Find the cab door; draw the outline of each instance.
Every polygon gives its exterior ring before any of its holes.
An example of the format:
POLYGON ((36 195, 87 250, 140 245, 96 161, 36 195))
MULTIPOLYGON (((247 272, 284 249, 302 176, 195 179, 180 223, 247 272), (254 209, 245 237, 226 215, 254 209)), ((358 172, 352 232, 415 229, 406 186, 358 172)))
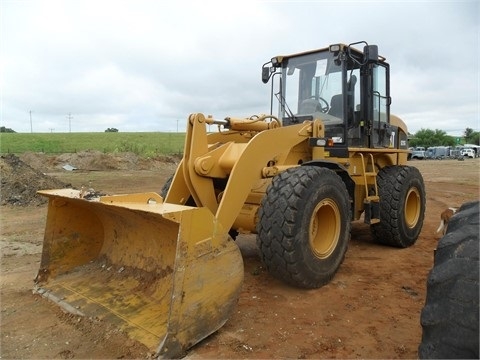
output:
POLYGON ((389 69, 387 64, 375 63, 371 65, 371 83, 372 94, 371 99, 372 103, 371 120, 370 143, 370 147, 379 148, 390 147, 392 131, 389 124, 390 114, 390 106, 391 100, 389 92, 389 69))

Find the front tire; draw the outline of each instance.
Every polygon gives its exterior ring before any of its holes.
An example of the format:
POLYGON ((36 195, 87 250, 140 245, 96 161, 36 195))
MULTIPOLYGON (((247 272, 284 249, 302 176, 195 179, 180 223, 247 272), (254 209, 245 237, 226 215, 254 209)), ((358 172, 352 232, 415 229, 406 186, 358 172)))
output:
POLYGON ((426 202, 425 188, 422 176, 417 168, 408 166, 389 166, 380 170, 377 176, 377 181, 380 200, 380 222, 372 225, 371 226, 372 235, 375 242, 395 247, 404 248, 411 246, 416 242, 422 228, 423 224, 426 202))
POLYGON ((336 173, 329 169, 310 166, 303 166, 289 169, 274 177, 262 201, 259 213, 257 244, 260 250, 262 260, 271 275, 291 285, 303 288, 318 288, 328 283, 333 277, 344 259, 350 237, 351 220, 349 195, 343 181, 336 173))

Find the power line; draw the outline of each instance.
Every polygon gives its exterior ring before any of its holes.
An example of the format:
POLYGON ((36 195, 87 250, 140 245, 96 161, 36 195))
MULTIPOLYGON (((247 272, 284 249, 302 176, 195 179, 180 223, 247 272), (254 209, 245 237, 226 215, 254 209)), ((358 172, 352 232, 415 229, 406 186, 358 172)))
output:
POLYGON ((73 117, 70 112, 67 116, 67 118, 69 121, 69 131, 71 134, 71 121, 73 117))

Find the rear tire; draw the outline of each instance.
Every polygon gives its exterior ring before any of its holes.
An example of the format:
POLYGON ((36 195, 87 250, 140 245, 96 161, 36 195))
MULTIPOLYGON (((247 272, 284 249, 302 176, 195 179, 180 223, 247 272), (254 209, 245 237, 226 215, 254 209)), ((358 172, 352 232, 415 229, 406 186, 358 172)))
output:
POLYGON ((408 166, 388 166, 379 171, 377 179, 380 201, 380 222, 371 226, 372 235, 375 242, 391 246, 403 248, 409 247, 415 243, 419 235, 423 225, 426 201, 425 188, 422 176, 417 168, 408 166))
POLYGON ((450 221, 447 229, 447 233, 439 242, 435 254, 433 267, 428 276, 426 302, 421 314, 422 340, 419 349, 419 358, 479 358, 479 218, 480 214, 478 201, 464 204, 450 221))
POLYGON ((260 250, 262 260, 271 275, 291 285, 304 288, 318 288, 328 283, 333 277, 344 259, 350 237, 351 220, 349 195, 341 178, 334 172, 328 169, 309 166, 303 166, 289 169, 274 177, 262 201, 259 213, 257 244, 260 250))

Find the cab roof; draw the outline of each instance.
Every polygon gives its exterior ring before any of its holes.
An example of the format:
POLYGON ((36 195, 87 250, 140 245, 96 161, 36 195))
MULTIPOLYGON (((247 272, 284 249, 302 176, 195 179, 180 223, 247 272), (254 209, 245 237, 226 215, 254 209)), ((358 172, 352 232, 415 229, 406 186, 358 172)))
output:
MULTIPOLYGON (((281 55, 274 57, 276 58, 281 62, 288 59, 305 55, 328 51, 334 46, 339 46, 339 50, 345 51, 349 48, 349 51, 354 53, 359 56, 363 56, 364 52, 344 43, 340 43, 336 44, 333 44, 327 47, 323 48, 305 51, 288 55, 281 55)), ((383 62, 387 61, 385 57, 379 55, 378 57, 378 61, 383 62)))

